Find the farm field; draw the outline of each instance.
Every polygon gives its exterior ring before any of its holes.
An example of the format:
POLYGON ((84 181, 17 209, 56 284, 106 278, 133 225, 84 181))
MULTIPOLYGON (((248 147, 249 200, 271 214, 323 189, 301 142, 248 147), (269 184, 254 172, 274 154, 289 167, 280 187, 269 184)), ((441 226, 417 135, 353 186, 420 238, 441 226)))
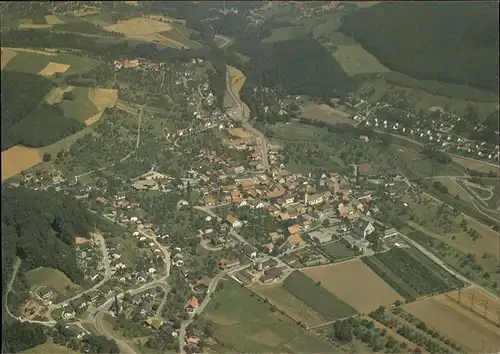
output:
POLYGON ((303 272, 299 271, 294 271, 286 278, 282 287, 293 295, 304 302, 320 314, 331 320, 338 319, 355 315, 357 312, 354 308, 337 297, 331 292, 325 288, 322 284, 316 282, 303 272), (328 303, 328 307, 324 305, 328 303))
POLYGON ((190 29, 183 24, 179 22, 170 22, 171 29, 160 33, 162 36, 180 43, 189 48, 194 49, 199 49, 203 47, 202 44, 189 38, 189 37, 194 31, 190 29))
POLYGON ((73 283, 65 274, 58 270, 52 268, 40 267, 35 269, 29 270, 26 274, 27 281, 33 291, 42 286, 45 286, 53 289, 61 295, 65 296, 74 293, 80 289, 79 285, 73 283))
POLYGON ((3 49, 2 47, 1 54, 1 68, 3 71, 3 68, 7 65, 9 61, 13 59, 17 54, 15 51, 8 49, 3 49))
POLYGON ((324 245, 322 245, 322 250, 329 256, 334 260, 337 261, 342 259, 349 258, 354 256, 358 253, 357 252, 343 244, 342 242, 338 241, 334 241, 328 243, 324 245))
POLYGON ((56 72, 73 73, 89 70, 93 68, 97 65, 98 61, 92 59, 82 58, 74 55, 66 54, 58 54, 50 52, 36 51, 29 51, 14 49, 10 49, 18 53, 17 55, 8 61, 7 65, 2 68, 5 70, 16 71, 35 74, 47 75, 51 75, 56 72))
POLYGON ((328 266, 313 267, 302 271, 313 280, 317 282, 321 282, 321 285, 341 300, 352 306, 361 313, 367 313, 374 310, 380 306, 387 306, 392 304, 397 300, 402 300, 404 299, 367 266, 360 259, 356 259, 328 266), (371 289, 368 291, 363 291, 363 289, 371 289))
POLYGON ((411 303, 404 306, 405 310, 425 322, 428 327, 435 328, 444 334, 456 341, 470 352, 481 352, 481 351, 493 353, 500 350, 500 329, 469 310, 462 307, 445 294, 441 295, 411 303))
POLYGON ((6 150, 2 151, 1 156, 2 160, 1 164, 2 172, 2 182, 18 174, 23 171, 28 169, 42 162, 42 157, 40 153, 37 149, 16 145, 6 150))
POLYGON ((469 158, 463 157, 456 155, 451 155, 453 161, 462 166, 469 169, 484 173, 488 173, 491 171, 498 174, 500 173, 500 167, 491 163, 483 162, 469 158))
POLYGON ((96 108, 97 106, 98 113, 85 120, 85 124, 88 126, 93 124, 99 121, 104 113, 106 108, 110 108, 115 106, 118 98, 118 91, 115 89, 91 88, 89 88, 89 98, 96 108))
POLYGON ((63 21, 62 21, 55 15, 45 15, 45 19, 47 23, 47 24, 52 25, 57 24, 61 24, 65 22, 63 21))
POLYGON ((407 82, 399 79, 399 73, 391 72, 380 73, 381 78, 374 78, 366 80, 361 86, 358 92, 370 102, 373 103, 378 101, 386 94, 388 99, 397 99, 401 92, 403 92, 406 100, 408 100, 414 108, 419 109, 427 110, 432 107, 443 107, 448 111, 460 115, 464 115, 468 105, 473 106, 477 111, 479 117, 486 117, 494 111, 499 102, 487 94, 467 87, 428 81, 416 80, 412 79, 407 82))
POLYGON ((407 299, 413 299, 430 294, 444 292, 463 286, 461 282, 442 270, 438 265, 427 259, 418 255, 414 256, 418 251, 396 248, 389 251, 372 256, 362 258, 363 262, 367 265, 378 275, 388 283, 401 295, 407 299))
POLYGON ((231 280, 227 281, 221 280, 225 287, 214 294, 212 299, 208 304, 202 317, 214 321, 214 333, 213 337, 231 351, 259 353, 280 352, 300 352, 331 353, 336 351, 335 347, 325 342, 313 334, 308 332, 277 311, 271 311, 270 305, 265 303, 247 289, 231 280))
POLYGON ((371 54, 365 50, 359 45, 355 45, 337 45, 334 54, 333 54, 346 73, 350 76, 356 75, 373 74, 387 72, 390 70, 385 67, 371 54))
POLYGON ((76 87, 71 91, 74 96, 74 100, 63 100, 59 103, 59 107, 63 110, 65 117, 72 118, 83 123, 84 123, 90 118, 98 114, 99 114, 99 110, 94 103, 90 100, 90 88, 86 87, 76 87))
POLYGON ((323 104, 319 105, 315 103, 309 102, 301 106, 301 112, 303 117, 307 119, 316 120, 322 121, 328 123, 334 123, 353 124, 357 123, 354 120, 350 119, 350 115, 347 113, 331 107, 329 105, 323 104))
POLYGON ((282 27, 276 28, 271 30, 271 35, 261 40, 262 43, 275 43, 289 40, 302 37, 308 35, 308 29, 304 27, 298 26, 292 26, 288 27, 282 27))
POLYGON ((46 67, 39 72, 39 75, 46 76, 51 76, 55 74, 56 73, 65 73, 70 67, 70 65, 58 63, 56 62, 49 62, 46 67))
POLYGON ((314 326, 326 322, 326 320, 319 314, 303 302, 278 285, 268 286, 257 286, 259 285, 249 288, 263 298, 268 300, 270 304, 275 305, 278 309, 284 311, 289 316, 295 320, 301 322, 307 326, 314 326))
POLYGON ((34 24, 27 23, 23 24, 18 25, 18 29, 50 29, 54 26, 51 24, 34 24))
POLYGON ((171 24, 145 18, 134 18, 132 19, 120 21, 116 24, 105 27, 106 31, 112 31, 124 34, 126 39, 136 39, 141 40, 157 41, 162 44, 176 48, 182 48, 184 45, 172 39, 168 39, 160 33, 169 31, 173 28, 171 24))

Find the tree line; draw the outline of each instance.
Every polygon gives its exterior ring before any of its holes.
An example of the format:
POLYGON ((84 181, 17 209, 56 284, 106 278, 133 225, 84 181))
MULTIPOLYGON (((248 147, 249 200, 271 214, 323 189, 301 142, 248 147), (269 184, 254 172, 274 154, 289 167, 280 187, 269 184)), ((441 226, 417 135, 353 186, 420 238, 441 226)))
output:
POLYGON ((1 121, 1 145, 2 151, 16 144, 34 147, 38 147, 51 144, 84 128, 83 123, 65 117, 63 112, 59 107, 50 105, 43 101, 44 97, 55 85, 49 80, 38 75, 19 72, 1 71, 2 87, 7 89, 2 90, 1 121))

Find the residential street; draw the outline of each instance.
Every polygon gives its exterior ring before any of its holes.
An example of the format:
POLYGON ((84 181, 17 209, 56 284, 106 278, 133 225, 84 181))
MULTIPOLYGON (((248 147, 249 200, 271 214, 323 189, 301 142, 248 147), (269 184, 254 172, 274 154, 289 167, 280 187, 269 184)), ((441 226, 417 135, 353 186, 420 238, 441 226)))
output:
MULTIPOLYGON (((234 228, 231 228, 230 230, 230 234, 234 237, 240 242, 244 244, 248 244, 249 246, 249 242, 244 239, 241 235, 236 232, 234 228)), ((222 219, 220 217, 207 207, 197 206, 193 207, 198 210, 202 211, 218 219, 222 219)))

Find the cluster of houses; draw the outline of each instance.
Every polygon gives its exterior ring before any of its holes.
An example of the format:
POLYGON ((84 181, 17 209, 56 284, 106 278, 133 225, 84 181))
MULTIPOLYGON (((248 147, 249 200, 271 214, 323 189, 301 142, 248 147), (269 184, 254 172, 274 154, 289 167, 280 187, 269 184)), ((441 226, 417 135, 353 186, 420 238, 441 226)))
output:
MULTIPOLYGON (((402 135, 410 137, 427 145, 432 145, 453 152, 460 152, 465 154, 483 159, 500 162, 500 144, 492 144, 485 141, 473 141, 454 133, 455 127, 462 123, 465 118, 446 112, 440 107, 430 107, 430 111, 436 112, 437 116, 433 118, 418 116, 412 112, 385 104, 376 103, 375 105, 370 105, 363 100, 353 98, 354 102, 359 102, 352 106, 361 111, 352 118, 368 127, 370 127, 381 130, 387 130, 402 135), (388 118, 380 118, 388 116, 399 116, 398 120, 392 120, 388 118)), ((470 128, 471 130, 478 131, 485 129, 484 125, 478 124, 470 128)))

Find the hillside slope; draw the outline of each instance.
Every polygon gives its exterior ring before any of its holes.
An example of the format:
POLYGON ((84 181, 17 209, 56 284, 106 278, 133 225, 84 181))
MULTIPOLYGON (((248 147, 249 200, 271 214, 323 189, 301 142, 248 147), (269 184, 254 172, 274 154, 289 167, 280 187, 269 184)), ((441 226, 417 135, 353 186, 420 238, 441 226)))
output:
POLYGON ((55 86, 51 81, 41 76, 18 72, 2 71, 1 76, 2 87, 1 100, 1 151, 17 144, 32 147, 38 147, 51 144, 83 128, 83 124, 75 120, 66 117, 59 107, 49 105, 43 102, 44 96, 55 86))
POLYGON ((381 63, 394 71, 401 72, 419 79, 428 79, 470 86, 498 93, 499 60, 498 11, 498 2, 413 2, 409 4, 401 2, 388 2, 354 11, 345 16, 339 29, 343 33, 353 38, 378 59, 381 63))

